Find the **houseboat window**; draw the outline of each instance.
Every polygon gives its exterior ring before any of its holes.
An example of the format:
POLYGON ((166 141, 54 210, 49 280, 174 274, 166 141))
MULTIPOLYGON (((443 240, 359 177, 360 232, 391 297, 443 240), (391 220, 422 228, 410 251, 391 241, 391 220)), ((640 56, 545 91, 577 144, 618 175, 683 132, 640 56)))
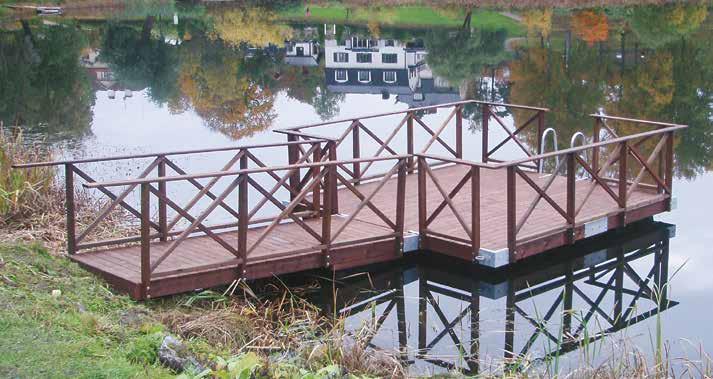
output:
POLYGON ((358 81, 363 83, 367 83, 371 81, 371 72, 369 71, 358 71, 358 81))
POLYGON ((356 57, 358 63, 371 63, 372 61, 372 55, 369 53, 357 53, 356 57))
POLYGON ((397 76, 395 71, 385 71, 383 74, 383 81, 387 83, 392 83, 396 82, 396 80, 397 76))
POLYGON ((381 59, 382 57, 382 63, 397 63, 397 54, 382 54, 381 59))
POLYGON ((352 37, 352 48, 366 48, 370 47, 370 42, 368 39, 364 39, 356 37, 352 37))
POLYGON ((385 46, 387 47, 391 47, 395 46, 394 40, 393 40, 390 39, 385 41, 385 46))
POLYGON ((335 52, 334 55, 334 62, 339 63, 345 63, 349 62, 349 57, 348 53, 342 52, 335 52))
POLYGON ((348 79, 347 71, 345 70, 336 70, 335 73, 335 81, 340 82, 346 82, 348 79))

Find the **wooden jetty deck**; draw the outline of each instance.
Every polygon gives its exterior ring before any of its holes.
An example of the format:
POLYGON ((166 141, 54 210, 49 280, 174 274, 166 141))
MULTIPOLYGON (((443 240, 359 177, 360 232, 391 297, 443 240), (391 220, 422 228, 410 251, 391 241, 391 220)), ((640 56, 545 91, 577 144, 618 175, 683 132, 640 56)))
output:
POLYGON ((230 283, 239 278, 255 279, 319 268, 339 270, 398 259, 406 252, 428 250, 495 268, 671 210, 674 133, 685 126, 593 114, 592 141, 576 148, 542 153, 545 108, 472 101, 454 103, 279 130, 289 138, 284 143, 54 162, 27 163, 16 167, 64 165, 67 193, 68 251, 72 259, 136 299, 162 296, 230 283), (110 199, 97 218, 78 230, 74 197, 75 179, 110 199), (97 182, 80 166, 138 159, 150 162, 136 178, 97 182), (463 113, 466 107, 477 107, 482 113, 481 161, 463 160, 463 113), (137 218, 139 234, 122 238, 92 240, 92 232, 118 208, 137 218), (188 173, 176 163, 175 156, 226 154, 231 158, 215 172, 188 173), (494 110, 503 108, 529 114, 525 123, 512 129, 494 110), (522 150, 524 158, 504 161, 493 158, 500 148, 513 145, 522 150), (393 128, 380 128, 381 135, 364 123, 389 116, 401 119, 393 128), (638 134, 619 136, 615 123, 637 123, 648 129, 638 134), (437 127, 429 126, 422 114, 446 108, 448 115, 437 127), (267 150, 283 152, 287 163, 266 165, 261 154, 267 150), (506 132, 506 138, 494 145, 488 139, 492 120, 506 132), (226 223, 208 223, 219 211, 231 219, 226 223), (340 137, 325 137, 319 128, 338 132, 340 137), (439 146, 450 154, 432 154, 432 146, 439 146), (196 194, 180 201, 175 192, 196 194), (396 147, 397 137, 405 135, 405 146, 396 147), (375 145, 360 144, 360 138, 371 138, 375 145))

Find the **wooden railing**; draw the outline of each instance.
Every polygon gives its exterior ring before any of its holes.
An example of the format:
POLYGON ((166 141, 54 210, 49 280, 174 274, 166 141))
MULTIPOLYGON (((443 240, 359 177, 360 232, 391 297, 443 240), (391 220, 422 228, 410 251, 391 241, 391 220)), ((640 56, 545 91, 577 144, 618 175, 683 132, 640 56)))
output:
MULTIPOLYGON (((545 114, 550 110, 546 108, 518 105, 508 104, 489 103, 481 102, 482 112, 482 162, 487 163, 491 162, 500 163, 504 161, 493 157, 498 151, 510 141, 514 142, 521 152, 530 157, 543 153, 542 136, 545 129, 545 114), (499 107, 504 107, 509 110, 514 109, 531 113, 530 117, 523 123, 511 131, 503 120, 494 109, 499 107), (491 118, 506 132, 507 136, 496 144, 493 148, 490 148, 489 137, 491 118), (536 127, 536 144, 534 150, 518 137, 522 132, 536 127)), ((539 165, 539 161, 533 161, 529 168, 535 168, 539 165)))
MULTIPOLYGON (((296 163, 300 164, 311 158, 319 157, 328 147, 327 141, 315 139, 308 141, 299 141, 236 147, 176 151, 152 154, 141 154, 47 162, 39 162, 15 165, 16 168, 24 168, 46 166, 64 166, 66 208, 67 250, 70 255, 80 250, 97 248, 140 241, 140 235, 94 241, 88 241, 93 232, 116 210, 121 209, 139 220, 145 214, 129 199, 137 190, 138 184, 130 183, 117 192, 101 184, 80 167, 84 164, 99 163, 103 164, 120 161, 130 161, 136 164, 141 164, 140 160, 150 159, 135 179, 162 178, 168 176, 169 169, 177 175, 187 175, 186 171, 176 163, 174 157, 214 153, 229 153, 230 157, 220 170, 227 171, 236 168, 247 169, 249 165, 264 168, 268 166, 258 157, 260 151, 272 148, 282 149, 298 145, 308 146, 303 155, 297 157, 296 163), (77 179, 89 184, 109 200, 83 230, 78 230, 75 192, 77 179)), ((189 178, 184 182, 198 191, 186 204, 180 207, 167 197, 167 188, 165 180, 157 182, 156 195, 159 199, 157 206, 158 219, 147 222, 149 230, 153 230, 151 237, 165 241, 172 237, 182 235, 186 230, 175 230, 185 220, 192 223, 196 220, 189 214, 205 199, 212 201, 211 206, 218 208, 237 218, 240 213, 224 201, 229 192, 219 195, 213 192, 220 178, 216 176, 203 185, 194 178, 189 178), (173 218, 169 218, 169 208, 174 212, 173 218)), ((278 183, 266 193, 273 195, 280 189, 286 190, 294 196, 299 192, 296 187, 289 184, 287 177, 280 177, 272 171, 268 174, 278 183)), ((306 212, 317 212, 320 206, 318 202, 302 198, 300 206, 306 212)), ((234 227, 236 223, 228 223, 201 228, 203 232, 210 235, 216 230, 234 227)), ((273 197, 266 197, 259 205, 263 205, 273 197)), ((305 181, 314 173, 308 172, 305 176, 305 181)), ((250 216, 254 216, 257 211, 253 211, 250 216)), ((226 246, 223 240, 220 244, 226 246)))
MULTIPOLYGON (((383 154, 394 155, 421 153, 429 154, 434 146, 440 146, 449 156, 460 159, 464 158, 463 116, 464 106, 482 107, 482 137, 481 144, 483 161, 500 162, 492 156, 510 141, 514 141, 528 157, 542 152, 539 142, 534 153, 520 137, 520 133, 532 125, 537 124, 538 142, 544 129, 544 115, 547 109, 522 105, 467 100, 457 102, 414 108, 402 111, 390 112, 304 125, 275 131, 287 135, 288 141, 326 139, 334 143, 336 152, 332 159, 348 157, 355 159, 366 157, 379 157, 383 154), (493 109, 497 107, 513 110, 531 111, 535 113, 523 124, 511 131, 503 120, 493 109), (508 136, 491 149, 488 144, 489 125, 492 118, 506 131, 508 136), (444 120, 436 125, 429 125, 421 115, 436 112, 440 109, 447 109, 448 113, 444 120), (367 126, 368 121, 381 121, 394 116, 398 117, 392 127, 367 126), (446 131, 451 126, 453 138, 446 138, 446 131), (418 131, 427 137, 419 143, 417 136, 418 131), (365 148, 376 146, 376 152, 367 152, 365 148), (400 140, 396 139, 405 128, 405 135, 400 140), (326 136, 327 132, 337 133, 336 137, 326 136), (362 143, 362 139, 367 139, 376 144, 362 143)), ((339 164, 339 168, 353 184, 380 177, 380 173, 366 175, 374 164, 357 162, 349 166, 339 164)), ((296 145, 291 148, 291 163, 299 156, 300 145, 296 145)), ((415 158, 408 157, 408 172, 413 173, 416 165, 415 158)))
POLYGON ((562 226, 567 230, 569 242, 575 241, 574 228, 592 220, 581 215, 596 189, 601 189, 617 204, 621 227, 627 223, 625 216, 631 195, 637 190, 657 193, 668 199, 669 210, 672 191, 674 132, 687 127, 683 125, 654 123, 659 129, 587 144, 583 146, 496 164, 483 163, 426 154, 416 154, 419 162, 419 193, 425 193, 427 179, 432 180, 443 200, 432 212, 428 211, 427 196, 419 196, 419 223, 421 236, 443 237, 450 240, 460 242, 470 247, 473 260, 478 259, 482 228, 480 210, 480 169, 506 170, 506 214, 507 245, 511 263, 521 258, 517 250, 523 244, 538 236, 532 235, 522 236, 521 232, 542 199, 562 218, 562 226), (429 167, 428 160, 466 166, 465 174, 453 188, 444 188, 429 167), (469 238, 465 239, 454 232, 445 234, 428 229, 431 224, 448 206, 469 238), (534 178, 535 170, 526 170, 527 164, 554 157, 562 158, 552 174, 539 184, 534 178), (471 218, 463 216, 464 210, 453 205, 453 198, 470 182, 471 218), (537 194, 524 211, 517 209, 517 187, 523 183, 537 194), (581 199, 577 198, 576 183, 578 179, 576 172, 580 167, 586 171, 590 179, 581 199), (562 199, 558 202, 549 191, 556 180, 565 180, 566 192, 563 205, 562 199), (654 141, 655 145, 646 156, 638 148, 644 141, 654 141), (638 162, 640 167, 634 176, 630 175, 630 162, 638 162), (642 178, 648 175, 654 180, 655 186, 642 184, 642 178), (582 155, 587 151, 596 153, 590 154, 593 158, 589 161, 582 155), (661 162, 656 170, 652 166, 653 161, 661 162))
MULTIPOLYGON (((117 187, 140 187, 140 209, 137 216, 140 220, 141 268, 142 287, 147 289, 151 280, 175 274, 171 271, 155 271, 190 236, 198 232, 208 236, 236 258, 223 264, 234 263, 239 265, 243 276, 247 275, 246 263, 254 252, 278 226, 289 221, 298 225, 305 233, 313 238, 314 244, 301 250, 292 250, 283 254, 295 255, 308 252, 321 251, 324 257, 324 266, 330 266, 330 251, 348 242, 337 242, 338 238, 364 208, 369 208, 390 228, 391 232, 359 241, 360 243, 395 238, 397 246, 402 246, 404 229, 404 199, 407 156, 389 157, 360 159, 359 162, 396 161, 372 191, 364 194, 336 171, 338 165, 355 163, 355 160, 302 163, 292 165, 221 171, 209 173, 157 177, 84 184, 86 188, 102 190, 117 187), (185 206, 180 206, 159 189, 163 183, 191 182, 203 179, 214 181, 221 178, 230 179, 230 184, 216 196, 203 212, 193 218, 185 206), (168 231, 173 237, 157 258, 151 259, 152 242, 162 237, 151 233, 156 223, 151 211, 151 200, 153 196, 191 222, 190 226, 180 231, 168 231), (337 182, 342 182, 361 201, 356 207, 340 224, 336 230, 332 230, 332 201, 337 182), (237 209, 233 208, 236 221, 228 225, 220 225, 219 228, 234 227, 233 231, 219 234, 213 233, 217 226, 208 226, 205 221, 211 213, 221 205, 226 206, 225 201, 237 189, 237 209), (394 217, 388 217, 370 201, 395 175, 397 176, 396 209, 394 217), (308 181, 288 204, 284 204, 275 197, 275 191, 284 185, 292 173, 308 168, 308 181), (274 204, 282 211, 276 216, 256 218, 255 214, 267 202, 274 204), (264 174, 276 178, 277 184, 269 190, 259 184, 254 176, 264 174), (311 196, 314 209, 299 211, 299 207, 311 196), (248 207, 252 189, 260 193, 254 207, 248 207), (259 233, 252 243, 248 243, 248 233, 253 227, 262 226, 255 230, 259 233), (319 217, 319 232, 306 220, 311 217, 319 217), (224 238, 234 232, 238 242, 236 248, 224 238)), ((269 259, 279 258, 281 253, 270 253, 269 259)), ((199 266, 193 270, 206 269, 199 266)))

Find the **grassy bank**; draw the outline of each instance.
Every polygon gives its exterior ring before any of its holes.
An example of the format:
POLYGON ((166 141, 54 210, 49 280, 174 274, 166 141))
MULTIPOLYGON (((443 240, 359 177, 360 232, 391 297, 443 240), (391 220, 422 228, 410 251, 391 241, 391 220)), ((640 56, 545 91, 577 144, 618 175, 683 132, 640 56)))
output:
MULTIPOLYGON (((337 3, 330 4, 302 6, 302 5, 287 8, 279 13, 279 17, 285 20, 305 22, 309 21, 364 24, 371 22, 385 25, 406 27, 410 26, 429 27, 460 27, 463 23, 466 14, 463 8, 443 10, 438 8, 414 5, 397 7, 382 6, 362 7, 350 7, 337 3), (309 7, 309 14, 306 12, 309 7)), ((516 21, 495 11, 475 10, 472 16, 471 26, 477 28, 504 28, 513 34, 521 33, 524 28, 516 21)))
POLYGON ((129 359, 146 338, 149 325, 123 325, 122 316, 133 311, 138 306, 125 297, 112 294, 100 280, 90 275, 65 259, 52 256, 44 249, 36 245, 0 246, 0 373, 0 377, 169 377, 171 372, 159 366, 129 359))
POLYGON ((327 322, 318 309, 300 300, 288 291, 275 290, 265 298, 252 297, 248 289, 237 287, 235 297, 212 292, 180 296, 139 305, 125 296, 113 294, 101 280, 86 272, 64 257, 52 255, 38 245, 0 245, 0 377, 87 377, 96 378, 171 377, 177 374, 162 366, 157 359, 157 350, 164 336, 169 333, 183 338, 189 351, 203 367, 184 372, 184 377, 207 377, 302 378, 403 376, 400 365, 388 356, 369 353, 357 343, 347 344, 340 320, 327 322))

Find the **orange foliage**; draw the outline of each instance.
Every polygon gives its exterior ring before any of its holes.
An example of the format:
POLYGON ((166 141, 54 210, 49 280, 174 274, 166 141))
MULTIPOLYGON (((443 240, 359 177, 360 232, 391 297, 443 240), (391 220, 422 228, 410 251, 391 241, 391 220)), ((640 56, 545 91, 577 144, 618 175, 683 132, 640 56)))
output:
POLYGON ((589 10, 585 10, 574 14, 571 19, 571 28, 577 37, 587 42, 590 46, 597 42, 606 41, 608 38, 608 30, 609 32, 607 16, 605 14, 589 10))

